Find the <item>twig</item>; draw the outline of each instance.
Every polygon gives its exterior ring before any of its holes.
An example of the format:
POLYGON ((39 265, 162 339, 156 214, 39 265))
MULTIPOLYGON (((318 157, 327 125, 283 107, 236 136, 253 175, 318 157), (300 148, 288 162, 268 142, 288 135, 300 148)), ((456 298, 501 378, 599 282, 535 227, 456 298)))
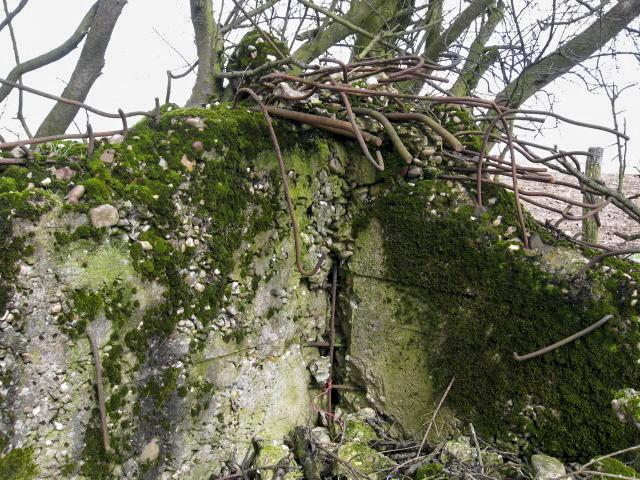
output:
MULTIPOLYGON (((1 78, 0 79, 0 83, 44 97, 49 99, 83 108, 98 115, 109 118, 122 118, 119 113, 114 114, 101 111, 81 102, 57 96, 29 87, 1 78)), ((153 113, 141 111, 136 111, 123 114, 127 117, 134 116, 142 116, 153 117, 153 113)))
MULTIPOLYGON (((587 468, 588 467, 605 459, 624 454, 633 451, 640 449, 640 445, 637 445, 624 449, 602 456, 596 458, 590 461, 584 465, 579 469, 573 472, 569 473, 559 476, 553 478, 553 480, 560 480, 564 478, 573 477, 582 473, 585 473, 587 468)), ((602 474, 599 471, 598 474, 602 474)))
POLYGON ((606 322, 614 316, 609 314, 590 326, 562 340, 540 350, 521 356, 515 352, 513 353, 514 357, 517 361, 524 361, 541 355, 549 352, 572 341, 577 339, 586 334, 594 330, 606 322))
POLYGON ((454 375, 442 396, 433 414, 421 443, 415 456, 416 458, 419 457, 423 447, 426 442, 428 435, 438 413, 453 384, 455 379, 454 375))
POLYGON ((476 448, 476 452, 477 460, 481 468, 481 473, 484 474, 484 467, 482 458, 481 451, 476 434, 474 427, 472 423, 469 424, 472 438, 474 442, 476 448))
POLYGON ((97 389, 102 431, 103 435, 104 449, 107 454, 115 454, 115 450, 109 447, 109 442, 107 420, 103 388, 101 367, 98 346, 92 334, 87 330, 87 334, 91 348, 93 353, 96 376, 97 389))

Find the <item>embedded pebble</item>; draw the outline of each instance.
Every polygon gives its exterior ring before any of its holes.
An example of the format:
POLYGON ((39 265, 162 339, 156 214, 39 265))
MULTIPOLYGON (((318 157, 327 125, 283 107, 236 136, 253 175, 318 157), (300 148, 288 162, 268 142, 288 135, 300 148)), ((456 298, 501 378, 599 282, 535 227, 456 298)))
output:
POLYGON ((111 144, 118 144, 123 142, 124 140, 124 136, 121 134, 116 134, 108 138, 108 143, 111 144))
POLYGON ((76 186, 72 188, 68 195, 68 199, 70 203, 78 203, 78 200, 84 195, 85 191, 85 187, 82 185, 76 185, 76 186))
POLYGON ((152 250, 153 248, 153 246, 147 241, 139 241, 140 244, 143 250, 148 251, 152 250))
POLYGON ((152 462, 156 460, 158 456, 159 452, 159 442, 157 438, 153 438, 149 443, 145 445, 138 459, 139 463, 143 463, 152 462))
POLYGON ((51 184, 52 182, 51 178, 50 177, 46 177, 40 182, 42 186, 47 186, 51 184))
POLYGON ((420 167, 413 167, 408 170, 406 176, 409 178, 415 178, 419 177, 422 173, 422 168, 420 167))
POLYGON ((107 149, 101 154, 100 159, 102 162, 112 164, 115 157, 115 150, 111 149, 107 149))
POLYGON ((102 227, 109 227, 117 224, 119 220, 119 216, 117 208, 111 205, 107 204, 103 204, 93 208, 89 212, 90 217, 93 226, 97 228, 102 227))
POLYGON ((76 171, 67 166, 66 166, 56 170, 56 178, 58 179, 62 179, 67 180, 71 178, 75 175, 76 171))
POLYGON ((20 158, 26 157, 26 153, 23 151, 21 147, 17 146, 11 150, 11 154, 13 158, 19 159, 20 158))

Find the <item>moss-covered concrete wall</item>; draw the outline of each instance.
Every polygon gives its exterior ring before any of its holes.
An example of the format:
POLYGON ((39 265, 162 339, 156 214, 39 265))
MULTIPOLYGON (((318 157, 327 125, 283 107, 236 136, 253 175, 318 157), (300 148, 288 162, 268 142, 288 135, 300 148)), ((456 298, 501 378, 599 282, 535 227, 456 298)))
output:
POLYGON ((608 452, 633 440, 633 428, 618 423, 609 405, 616 390, 634 387, 637 379, 638 311, 632 304, 638 275, 628 264, 614 261, 571 284, 566 275, 584 262, 584 254, 567 246, 552 245, 526 252, 516 238, 513 198, 495 190, 489 209, 475 210, 463 185, 426 179, 441 166, 440 146, 405 128, 406 143, 419 160, 410 168, 384 144, 385 172, 375 172, 352 143, 283 121, 276 123, 301 234, 302 264, 310 270, 323 252, 330 258, 316 275, 304 278, 295 267, 294 244, 275 155, 262 114, 223 104, 206 110, 165 108, 159 122, 141 121, 124 141, 102 142, 89 158, 81 145, 63 153, 45 146, 30 165, 5 168, 0 179, 0 226, 4 248, 0 252, 0 426, 0 446, 11 465, 20 464, 26 476, 53 477, 202 478, 220 471, 233 454, 242 458, 256 436, 280 441, 296 425, 315 424, 311 369, 327 363, 309 341, 325 341, 330 302, 326 283, 332 262, 340 262, 339 344, 334 380, 362 387, 366 392, 340 394, 340 408, 374 406, 401 434, 420 435, 450 378, 456 379, 439 419, 445 433, 470 420, 483 435, 514 449, 542 448, 548 453, 573 458, 608 452), (608 313, 616 317, 603 327, 557 352, 522 363, 515 362, 511 352, 527 353, 572 334, 608 313), (95 389, 95 374, 86 331, 93 332, 100 350, 112 455, 105 452, 95 389))
MULTIPOLYGON (((390 422, 409 434, 420 435, 433 413, 434 406, 454 376, 454 383, 445 403, 462 422, 472 422, 483 437, 495 440, 509 450, 531 451, 535 449, 566 458, 577 459, 631 446, 638 436, 634 426, 621 424, 610 407, 615 391, 638 382, 639 322, 637 299, 638 265, 616 262, 595 268, 587 275, 571 283, 568 278, 588 261, 581 251, 555 243, 530 220, 528 227, 545 238, 547 245, 537 236, 539 249, 526 251, 517 235, 513 196, 491 189, 488 209, 475 209, 463 185, 429 180, 413 184, 407 183, 379 197, 363 212, 350 267, 351 301, 343 307, 349 312, 351 336, 350 358, 351 378, 368 384, 367 399, 389 415, 390 422), (551 353, 522 362, 515 361, 513 351, 523 355, 559 341, 587 327, 609 313, 615 316, 605 326, 551 353)), ((451 430, 458 426, 445 415, 440 420, 451 430)), ((364 402, 355 395, 354 403, 364 402)))
MULTIPOLYGON (((159 124, 144 121, 133 129, 125 141, 103 142, 88 160, 84 149, 74 157, 55 157, 56 167, 49 169, 43 154, 32 165, 4 169, 0 197, 3 226, 2 287, 3 313, 1 329, 1 447, 13 460, 25 460, 25 472, 38 471, 40 477, 108 478, 123 475, 127 478, 155 478, 172 474, 180 478, 204 478, 220 470, 235 452, 243 457, 254 437, 281 440, 294 426, 314 421, 308 364, 319 357, 318 349, 306 347, 307 342, 322 339, 328 316, 328 299, 323 286, 330 262, 312 279, 303 278, 296 269, 292 235, 271 143, 262 114, 224 105, 219 108, 165 111, 159 124), (111 453, 105 453, 95 388, 95 371, 86 331, 92 332, 100 348, 111 453), (84 194, 71 200, 67 195, 74 185, 84 186, 84 194), (94 208, 107 204, 109 215, 97 219, 94 208), (56 178, 62 166, 75 172, 71 178, 56 178)), ((332 241, 329 225, 345 214, 340 179, 328 172, 329 144, 315 135, 299 136, 285 125, 279 128, 300 224, 304 227, 302 261, 312 265, 332 241), (309 218, 307 210, 324 210, 318 221, 309 218)))

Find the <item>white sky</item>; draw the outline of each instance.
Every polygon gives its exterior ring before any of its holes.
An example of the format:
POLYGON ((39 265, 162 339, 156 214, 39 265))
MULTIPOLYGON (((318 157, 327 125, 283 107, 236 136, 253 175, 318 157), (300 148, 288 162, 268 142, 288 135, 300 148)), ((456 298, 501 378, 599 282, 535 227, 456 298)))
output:
MULTIPOLYGON (((86 103, 96 108, 115 113, 121 107, 124 111, 151 110, 156 96, 163 104, 166 92, 166 69, 184 71, 185 61, 180 55, 192 62, 196 56, 187 0, 130 0, 124 8, 108 48, 105 68, 87 98, 86 103)), ((21 61, 29 60, 60 44, 69 37, 92 4, 92 0, 31 0, 13 22, 18 44, 21 61)), ((570 77, 556 81, 547 91, 555 97, 554 112, 581 121, 613 127, 609 101, 606 96, 589 94, 582 85, 570 77)), ((545 124, 544 137, 537 136, 534 141, 565 150, 585 150, 592 146, 605 147, 603 171, 613 173, 618 169, 613 135, 562 124, 556 129, 554 120, 548 119, 545 124)), ((620 122, 626 117, 628 134, 633 138, 628 144, 627 173, 639 173, 634 167, 640 167, 640 115, 632 113, 640 111, 640 85, 626 91, 619 100, 620 122)), ((61 61, 25 75, 23 79, 26 85, 57 95, 61 93, 74 67, 82 45, 61 61)), ((25 135, 15 117, 17 109, 17 91, 0 105, 0 133, 8 141, 25 135)), ((29 126, 34 133, 54 102, 26 93, 24 112, 29 126)), ((15 64, 8 30, 6 26, 0 33, 0 76, 5 77, 15 64)), ((621 86, 640 80, 640 62, 633 59, 626 62, 611 78, 621 86)), ((172 83, 171 101, 180 105, 185 104, 196 76, 192 74, 172 83)), ((94 131, 120 129, 119 120, 111 120, 89 114, 94 131)), ((539 102, 528 102, 526 108, 547 109, 546 96, 542 96, 539 102)), ((85 131, 86 115, 82 111, 76 119, 80 130, 85 131)), ((19 0, 9 0, 9 10, 15 8, 19 0)), ((522 132, 516 132, 521 139, 526 137, 522 132)), ((214 0, 214 9, 218 7, 219 0, 214 0)), ((69 132, 77 132, 76 127, 71 127, 69 132)))

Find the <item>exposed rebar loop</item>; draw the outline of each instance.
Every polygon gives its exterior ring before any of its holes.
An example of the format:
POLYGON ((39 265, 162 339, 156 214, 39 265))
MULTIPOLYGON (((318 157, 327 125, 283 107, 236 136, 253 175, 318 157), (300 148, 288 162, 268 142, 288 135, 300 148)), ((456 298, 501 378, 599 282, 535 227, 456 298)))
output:
POLYGON ((397 133, 395 129, 385 115, 375 110, 359 107, 352 107, 353 111, 358 114, 361 115, 369 116, 377 120, 385 129, 395 149, 398 153, 405 161, 408 164, 412 163, 413 157, 406 148, 397 133))
POLYGON ((487 150, 489 139, 488 133, 492 132, 494 127, 498 122, 502 122, 504 127, 511 160, 513 190, 515 198, 516 208, 520 226, 523 244, 525 249, 529 249, 529 241, 521 205, 517 179, 516 161, 511 130, 505 117, 515 112, 510 109, 500 111, 497 107, 495 110, 497 114, 495 118, 491 121, 485 132, 481 149, 477 163, 478 170, 477 173, 477 196, 478 205, 482 205, 481 189, 482 179, 482 165, 484 153, 487 150))
POLYGON ((624 249, 605 252, 593 258, 579 271, 570 278, 570 282, 574 281, 583 274, 590 268, 597 263, 610 256, 640 254, 640 248, 632 248, 628 249, 624 249))
POLYGON ((241 93, 247 93, 260 107, 266 121, 278 160, 282 184, 285 197, 293 227, 296 264, 300 273, 305 276, 312 276, 318 272, 322 266, 326 258, 326 253, 322 254, 315 266, 311 271, 306 271, 303 267, 301 261, 301 246, 298 223, 295 217, 295 209, 290 195, 284 162, 279 145, 271 119, 266 107, 262 101, 252 89, 246 88, 239 88, 234 99, 233 108, 237 106, 238 95, 241 93))
POLYGON ((122 133, 123 137, 126 137, 128 133, 128 129, 126 117, 124 112, 122 109, 118 109, 118 112, 120 116, 121 120, 123 124, 123 128, 122 133))
MULTIPOLYGON (((356 135, 351 124, 348 122, 328 117, 317 115, 265 105, 265 107, 269 114, 303 123, 341 135, 356 138, 356 135)), ((361 132, 365 141, 378 147, 382 145, 382 139, 367 132, 361 132)), ((259 111, 262 111, 259 106, 249 108, 259 111)))
POLYGON ((442 137, 444 141, 448 143, 456 152, 460 152, 464 149, 462 143, 452 134, 436 121, 427 115, 418 113, 401 112, 399 113, 384 113, 385 117, 392 121, 405 121, 410 120, 420 121, 424 123, 442 137))
MULTIPOLYGON (((363 153, 371 165, 378 171, 384 171, 384 162, 379 150, 376 150, 376 154, 377 162, 371 155, 365 142, 361 131, 355 120, 354 114, 346 93, 341 90, 340 95, 346 110, 349 121, 352 126, 358 142, 361 148, 363 153)), ((343 71, 344 82, 348 85, 348 73, 345 64, 339 60, 327 58, 322 58, 321 61, 338 63, 342 67, 343 71)), ((327 79, 334 85, 338 85, 333 78, 329 77, 327 79)))
POLYGON ((605 323, 614 316, 610 314, 604 316, 604 317, 590 326, 562 340, 544 348, 528 354, 520 356, 515 352, 512 353, 516 361, 521 361, 531 359, 549 352, 555 349, 579 338, 594 330, 605 323))

